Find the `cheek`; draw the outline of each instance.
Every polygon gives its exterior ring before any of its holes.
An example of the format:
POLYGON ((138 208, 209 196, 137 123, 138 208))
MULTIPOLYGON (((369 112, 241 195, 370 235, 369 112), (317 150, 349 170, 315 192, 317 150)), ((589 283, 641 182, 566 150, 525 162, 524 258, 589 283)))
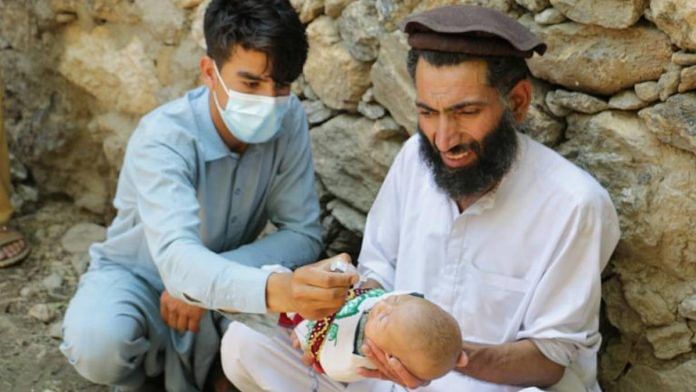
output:
POLYGON ((379 347, 381 347, 382 342, 380 337, 378 328, 375 328, 375 323, 370 323, 372 324, 367 324, 365 328, 365 338, 368 339, 379 347))
POLYGON ((215 96, 221 108, 225 109, 228 101, 228 96, 221 86, 218 84, 213 87, 212 89, 212 93, 216 95, 215 96))
POLYGON ((373 323, 368 322, 365 327, 364 336, 367 338, 371 340, 373 340, 374 332, 373 323))
POLYGON ((383 323, 379 320, 373 320, 365 326, 365 337, 367 338, 379 347, 384 349, 385 339, 385 335, 383 331, 383 323))
POLYGON ((486 132, 485 122, 479 117, 475 118, 471 117, 460 117, 457 122, 457 127, 460 132, 466 136, 479 140, 486 132))
POLYGON ((497 122, 493 116, 483 114, 475 117, 463 117, 458 119, 458 128, 461 132, 478 141, 482 141, 487 134, 493 129, 497 122))
POLYGON ((430 117, 420 117, 418 123, 421 130, 428 140, 432 142, 438 126, 437 122, 434 118, 430 117))

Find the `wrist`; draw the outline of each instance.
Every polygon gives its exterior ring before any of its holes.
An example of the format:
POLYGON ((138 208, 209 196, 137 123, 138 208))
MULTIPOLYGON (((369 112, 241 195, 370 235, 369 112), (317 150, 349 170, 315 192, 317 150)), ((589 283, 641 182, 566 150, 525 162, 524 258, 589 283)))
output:
POLYGON ((478 344, 466 342, 462 342, 462 356, 458 362, 456 370, 464 374, 471 376, 472 374, 476 374, 477 363, 480 359, 480 355, 482 351, 486 349, 486 346, 478 344), (463 356, 465 359, 461 360, 463 356))
POLYGON ((280 313, 293 311, 292 306, 290 301, 291 295, 290 291, 291 287, 292 273, 271 273, 268 278, 266 284, 266 304, 268 312, 280 313))

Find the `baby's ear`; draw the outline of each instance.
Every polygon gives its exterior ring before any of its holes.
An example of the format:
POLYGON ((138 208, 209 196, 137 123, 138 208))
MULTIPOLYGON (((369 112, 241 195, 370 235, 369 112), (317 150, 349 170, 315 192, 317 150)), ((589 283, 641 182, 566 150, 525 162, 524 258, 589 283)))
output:
POLYGON ((468 364, 469 360, 468 355, 462 350, 461 354, 457 360, 456 367, 457 369, 461 369, 465 368, 468 364))

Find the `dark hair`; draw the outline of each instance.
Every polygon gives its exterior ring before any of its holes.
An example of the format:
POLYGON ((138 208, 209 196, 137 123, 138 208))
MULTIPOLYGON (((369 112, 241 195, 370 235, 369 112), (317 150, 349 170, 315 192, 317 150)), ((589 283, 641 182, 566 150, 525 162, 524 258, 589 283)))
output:
POLYGON ((428 63, 437 67, 455 65, 460 64, 466 61, 479 60, 484 60, 487 65, 487 83, 498 91, 501 96, 505 96, 519 81, 528 78, 530 72, 524 59, 516 57, 486 56, 477 56, 460 53, 411 49, 408 54, 407 65, 411 77, 415 79, 416 67, 420 56, 428 63))
POLYGON ((301 73, 307 56, 308 46, 305 29, 288 0, 212 0, 206 11, 204 19, 204 31, 208 54, 220 67, 232 56, 235 45, 239 45, 248 50, 255 50, 265 53, 268 57, 271 69, 270 76, 277 83, 292 83, 301 73))

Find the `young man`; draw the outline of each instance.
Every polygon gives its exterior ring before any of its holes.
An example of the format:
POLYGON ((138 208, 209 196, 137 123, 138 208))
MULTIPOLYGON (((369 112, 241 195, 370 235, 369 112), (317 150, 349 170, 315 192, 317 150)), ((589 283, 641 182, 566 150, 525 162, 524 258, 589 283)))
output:
POLYGON ((315 261, 321 250, 318 200, 315 194, 312 159, 306 118, 299 100, 290 94, 290 83, 300 75, 307 55, 307 43, 303 25, 287 0, 212 0, 203 21, 208 53, 199 63, 204 85, 144 116, 129 142, 114 203, 118 211, 104 242, 90 248, 91 264, 66 312, 61 350, 82 376, 94 382, 127 390, 139 388, 146 378, 164 373, 166 388, 173 391, 201 390, 219 348, 219 335, 227 327, 223 316, 205 309, 258 313, 273 311, 294 311, 319 317, 338 308, 355 276, 336 276, 309 265, 292 274, 272 274, 259 268, 265 264, 278 264, 293 268, 315 261), (269 219, 279 231, 255 241, 269 219))
POLYGON ((301 363, 301 355, 284 340, 272 340, 233 322, 223 340, 237 355, 222 355, 227 375, 241 390, 304 391, 382 391, 403 390, 394 384, 425 391, 501 392, 550 387, 559 391, 600 391, 596 378, 596 356, 601 340, 598 330, 601 295, 600 275, 619 239, 618 220, 609 196, 593 178, 551 150, 519 132, 531 101, 531 84, 524 58, 544 51, 546 46, 516 21, 494 10, 468 6, 456 6, 437 9, 409 17, 403 27, 410 40, 409 66, 415 82, 420 131, 406 143, 391 168, 369 214, 358 266, 368 286, 421 292, 456 318, 462 332, 462 350, 456 369, 438 380, 421 380, 410 374, 396 357, 385 355, 382 349, 368 339, 361 350, 379 369, 362 371, 363 376, 381 380, 344 386, 312 373, 301 363))

